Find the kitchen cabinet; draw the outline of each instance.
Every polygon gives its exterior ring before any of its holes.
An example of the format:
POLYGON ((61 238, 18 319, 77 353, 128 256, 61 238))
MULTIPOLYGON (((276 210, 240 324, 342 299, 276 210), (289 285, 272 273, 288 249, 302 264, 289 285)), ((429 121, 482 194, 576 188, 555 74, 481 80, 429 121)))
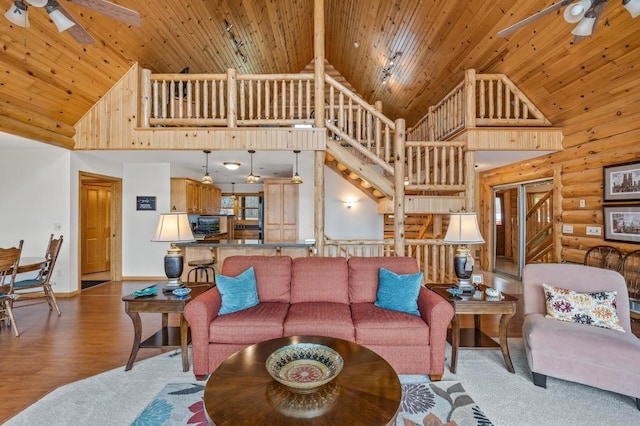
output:
POLYGON ((187 178, 171 178, 171 205, 173 209, 191 214, 209 214, 219 212, 221 203, 221 190, 215 186, 205 185, 198 181, 187 178))
POLYGON ((288 178, 264 179, 264 242, 296 241, 298 238, 298 185, 292 184, 288 178))

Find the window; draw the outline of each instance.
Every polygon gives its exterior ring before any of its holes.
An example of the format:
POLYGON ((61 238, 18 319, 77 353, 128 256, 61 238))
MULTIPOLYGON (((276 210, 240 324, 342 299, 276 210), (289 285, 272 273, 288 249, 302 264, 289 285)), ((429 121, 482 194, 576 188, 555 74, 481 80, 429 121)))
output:
POLYGON ((223 213, 230 214, 234 214, 238 220, 258 220, 259 218, 260 195, 256 194, 235 194, 235 199, 229 194, 224 194, 221 199, 221 209, 223 213))

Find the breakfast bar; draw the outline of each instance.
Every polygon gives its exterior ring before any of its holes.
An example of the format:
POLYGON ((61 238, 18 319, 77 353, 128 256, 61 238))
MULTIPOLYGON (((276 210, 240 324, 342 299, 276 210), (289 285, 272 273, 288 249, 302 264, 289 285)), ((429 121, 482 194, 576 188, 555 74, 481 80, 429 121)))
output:
MULTIPOLYGON (((282 255, 294 258, 299 257, 306 257, 314 255, 315 242, 310 240, 300 241, 264 242, 263 240, 249 239, 219 240, 211 239, 203 239, 188 243, 181 243, 176 244, 183 249, 184 262, 185 266, 182 277, 182 281, 186 282, 188 273, 190 269, 188 262, 204 259, 215 259, 217 265, 221 265, 226 257, 238 255, 255 255, 278 256, 282 255)), ((213 282, 213 276, 209 278, 213 282)))

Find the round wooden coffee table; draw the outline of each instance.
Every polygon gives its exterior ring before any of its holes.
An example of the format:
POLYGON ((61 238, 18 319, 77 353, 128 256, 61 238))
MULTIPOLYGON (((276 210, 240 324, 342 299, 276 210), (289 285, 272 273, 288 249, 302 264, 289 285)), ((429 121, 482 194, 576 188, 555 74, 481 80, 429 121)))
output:
POLYGON ((213 372, 207 382, 204 394, 204 406, 209 419, 217 426, 232 425, 385 425, 393 422, 400 406, 401 396, 401 387, 397 374, 387 362, 374 352, 356 343, 334 338, 314 336, 293 336, 266 341, 248 347, 228 358, 213 372), (344 360, 344 367, 338 376, 330 383, 312 393, 304 394, 291 392, 271 377, 264 366, 269 355, 280 347, 302 342, 322 344, 338 351, 344 360))

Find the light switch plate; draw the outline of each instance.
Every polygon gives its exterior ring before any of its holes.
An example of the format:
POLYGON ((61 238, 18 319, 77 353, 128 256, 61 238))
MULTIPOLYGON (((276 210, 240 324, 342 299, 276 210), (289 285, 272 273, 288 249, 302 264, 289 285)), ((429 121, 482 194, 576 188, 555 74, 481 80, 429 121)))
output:
POLYGON ((587 226, 586 229, 586 234, 590 236, 601 236, 601 227, 597 226, 587 226))
POLYGON ((573 232, 573 226, 571 225, 563 225, 562 230, 563 233, 566 234, 572 234, 573 232))

